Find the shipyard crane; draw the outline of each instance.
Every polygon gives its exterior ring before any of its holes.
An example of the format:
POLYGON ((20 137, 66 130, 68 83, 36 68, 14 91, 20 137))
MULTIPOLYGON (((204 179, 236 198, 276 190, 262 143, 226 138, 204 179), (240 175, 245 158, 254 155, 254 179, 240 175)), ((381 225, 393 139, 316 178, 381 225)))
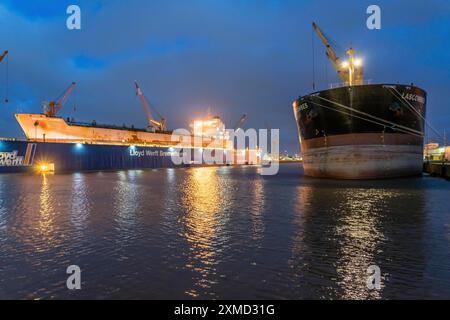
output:
POLYGON ((3 60, 8 53, 7 49, 1 56, 0 54, 0 62, 3 60))
POLYGON ((53 117, 57 114, 69 97, 71 93, 72 93, 76 86, 76 82, 72 82, 68 88, 54 101, 50 101, 49 103, 44 103, 44 111, 45 115, 49 117, 53 117))
POLYGON ((234 128, 235 132, 237 132, 241 129, 242 129, 243 124, 246 122, 247 118, 247 114, 243 114, 239 120, 236 124, 234 128))
POLYGON ((160 119, 159 120, 159 121, 154 118, 152 114, 151 109, 152 109, 149 103, 145 97, 141 89, 136 80, 135 79, 136 94, 139 98, 142 104, 147 115, 148 121, 148 129, 155 130, 163 131, 166 130, 166 120, 159 115, 155 109, 155 111, 158 115, 160 119))
POLYGON ((326 55, 331 62, 333 66, 337 72, 340 79, 346 84, 350 86, 355 85, 359 85, 363 84, 363 69, 362 65, 361 60, 355 58, 355 51, 352 47, 345 52, 348 56, 348 61, 341 61, 334 51, 324 34, 314 21, 312 25, 314 29, 325 46, 327 50, 326 55))
MULTIPOLYGON (((8 93, 9 79, 8 72, 8 65, 7 63, 6 70, 6 89, 5 102, 7 103, 9 102, 8 97, 8 93)), ((8 50, 7 50, 1 55, 0 56, 0 63, 8 54, 8 50)))

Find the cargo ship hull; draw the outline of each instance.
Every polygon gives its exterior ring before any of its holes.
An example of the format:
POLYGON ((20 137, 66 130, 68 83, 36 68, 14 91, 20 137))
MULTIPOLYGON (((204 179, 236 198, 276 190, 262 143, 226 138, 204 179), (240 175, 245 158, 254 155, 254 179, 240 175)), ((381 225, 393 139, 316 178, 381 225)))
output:
POLYGON ((376 179, 420 175, 422 171, 423 161, 423 138, 426 107, 426 91, 413 86, 379 84, 381 85, 363 85, 325 90, 301 97, 294 102, 294 112, 299 134, 305 175, 313 177, 344 179, 376 179))

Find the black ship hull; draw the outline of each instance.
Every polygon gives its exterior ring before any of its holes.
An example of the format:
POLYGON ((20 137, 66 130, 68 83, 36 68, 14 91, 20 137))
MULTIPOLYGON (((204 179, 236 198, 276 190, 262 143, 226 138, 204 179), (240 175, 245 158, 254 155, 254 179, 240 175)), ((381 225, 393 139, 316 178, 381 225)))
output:
POLYGON ((420 175, 422 171, 423 161, 423 138, 426 109, 426 92, 414 86, 400 85, 381 85, 362 85, 325 90, 301 97, 294 102, 294 113, 297 123, 305 173, 306 176, 345 179, 373 179, 420 175))

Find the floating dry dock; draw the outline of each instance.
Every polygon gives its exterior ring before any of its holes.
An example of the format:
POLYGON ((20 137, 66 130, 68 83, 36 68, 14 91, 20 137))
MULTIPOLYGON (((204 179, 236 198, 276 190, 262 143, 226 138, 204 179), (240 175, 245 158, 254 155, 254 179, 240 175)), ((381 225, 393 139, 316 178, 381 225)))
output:
POLYGON ((0 140, 0 173, 32 172, 35 171, 54 171, 61 172, 78 171, 132 169, 156 168, 167 167, 175 167, 171 158, 172 149, 161 147, 141 147, 121 145, 86 144, 80 143, 67 143, 9 140, 0 140))

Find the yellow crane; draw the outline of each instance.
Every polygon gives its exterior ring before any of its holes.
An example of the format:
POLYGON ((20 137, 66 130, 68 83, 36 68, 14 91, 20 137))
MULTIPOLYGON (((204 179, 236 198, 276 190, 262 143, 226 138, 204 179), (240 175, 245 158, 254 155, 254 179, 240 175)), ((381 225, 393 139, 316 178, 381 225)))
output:
POLYGON ((153 116, 151 111, 152 107, 151 108, 150 104, 145 97, 141 89, 136 80, 134 82, 136 90, 136 94, 139 98, 144 108, 144 109, 147 114, 148 122, 148 130, 154 131, 155 130, 164 131, 167 129, 166 126, 166 120, 160 116, 154 108, 153 109, 158 115, 160 120, 156 120, 153 116))
MULTIPOLYGON (((8 73, 8 66, 7 64, 6 75, 6 91, 5 102, 7 103, 9 102, 8 95, 9 78, 8 73)), ((7 50, 1 55, 0 56, 0 63, 3 60, 8 53, 8 50, 7 50)))
POLYGON ((0 63, 8 53, 7 49, 1 56, 0 54, 0 63))
POLYGON ((44 112, 46 116, 51 117, 55 117, 69 97, 71 93, 72 93, 76 86, 76 82, 72 82, 68 88, 55 100, 48 102, 49 103, 44 102, 44 112))
POLYGON ((355 51, 352 47, 345 52, 348 56, 348 61, 341 61, 334 51, 330 44, 328 40, 320 29, 314 21, 312 25, 319 37, 327 48, 326 54, 328 58, 337 72, 339 77, 345 84, 350 86, 355 85, 363 85, 363 73, 362 60, 355 58, 355 51))
POLYGON ((235 132, 239 131, 243 126, 247 119, 247 114, 243 114, 239 120, 236 124, 234 128, 235 132))

